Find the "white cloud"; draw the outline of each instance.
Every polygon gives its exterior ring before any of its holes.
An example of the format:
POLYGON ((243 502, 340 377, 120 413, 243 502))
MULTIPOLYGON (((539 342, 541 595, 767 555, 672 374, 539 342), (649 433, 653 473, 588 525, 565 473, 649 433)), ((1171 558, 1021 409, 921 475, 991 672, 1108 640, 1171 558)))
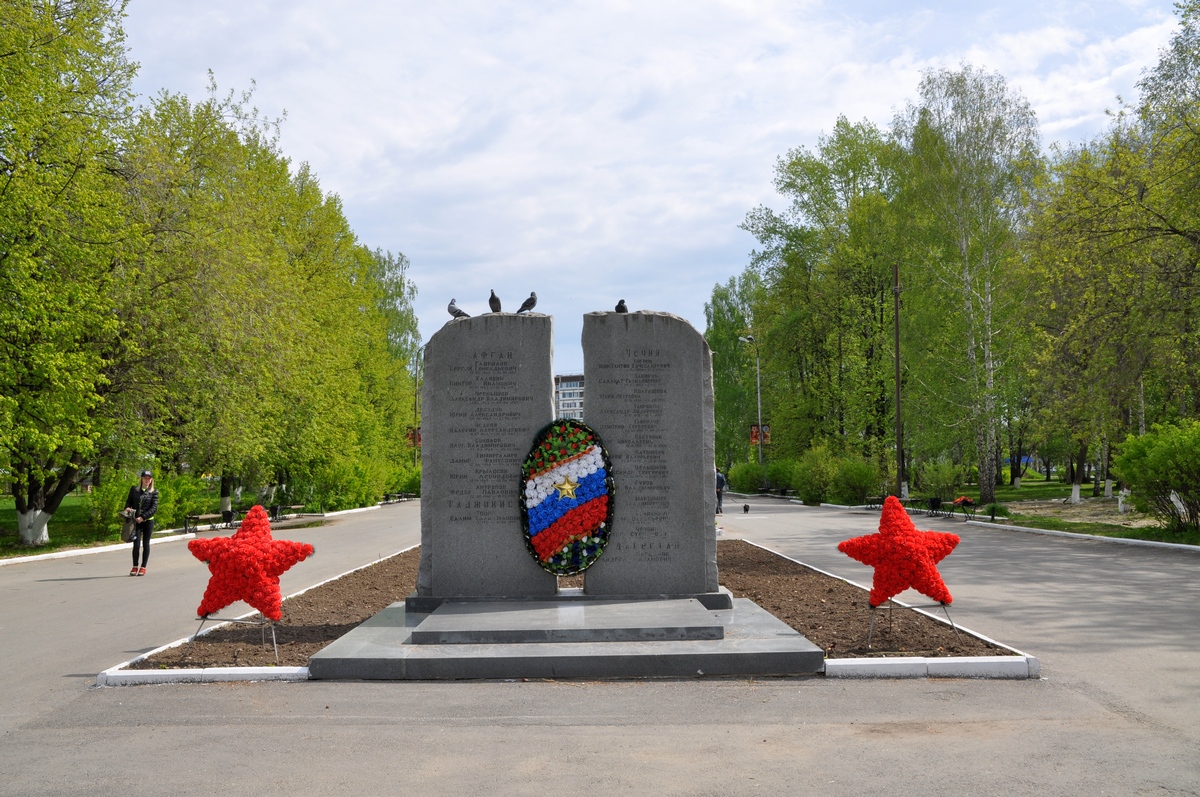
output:
POLYGON ((537 289, 540 308, 556 315, 559 370, 577 369, 581 313, 627 299, 632 307, 674 311, 703 327, 703 304, 713 284, 741 271, 754 241, 736 227, 752 206, 777 203, 770 179, 776 157, 830 129, 839 114, 884 125, 915 93, 922 69, 968 61, 1003 72, 1035 105, 1046 140, 1095 134, 1118 92, 1130 99, 1140 70, 1152 63, 1173 26, 1169 2, 1048 2, 992 5, 868 2, 846 7, 824 2, 396 3, 261 2, 133 0, 127 27, 134 58, 143 64, 138 84, 146 94, 163 87, 198 96, 211 66, 221 86, 243 88, 257 78, 256 103, 269 116, 288 109, 281 144, 294 161, 309 161, 326 189, 341 194, 351 223, 366 244, 404 252, 412 260, 424 336, 440 327, 450 295, 469 311, 480 313, 493 286, 511 304, 537 289))

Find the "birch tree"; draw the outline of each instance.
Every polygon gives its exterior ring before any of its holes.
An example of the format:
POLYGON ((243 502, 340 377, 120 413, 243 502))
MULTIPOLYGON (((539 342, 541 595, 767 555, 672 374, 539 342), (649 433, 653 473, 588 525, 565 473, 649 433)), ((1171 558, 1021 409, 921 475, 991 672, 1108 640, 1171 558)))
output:
POLYGON ((918 103, 911 104, 895 119, 894 132, 909 154, 906 197, 925 225, 916 265, 921 272, 916 281, 925 302, 943 307, 942 320, 953 329, 944 339, 957 342, 955 349, 943 352, 945 364, 959 381, 965 419, 970 423, 978 463, 981 502, 993 502, 998 467, 1002 382, 1011 363, 1006 360, 1005 314, 1016 302, 1007 280, 1017 258, 1017 245, 1027 210, 1026 194, 1040 168, 1038 124, 1029 103, 1000 76, 965 65, 958 70, 930 70, 920 82, 918 103))

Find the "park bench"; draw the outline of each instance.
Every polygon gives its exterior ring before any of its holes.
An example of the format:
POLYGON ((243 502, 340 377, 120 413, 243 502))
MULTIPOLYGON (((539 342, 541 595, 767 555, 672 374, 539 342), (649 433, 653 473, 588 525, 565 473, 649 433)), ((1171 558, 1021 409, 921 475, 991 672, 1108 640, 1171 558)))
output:
POLYGON ((192 529, 202 525, 220 525, 228 528, 232 528, 237 518, 237 512, 230 510, 218 513, 194 514, 185 516, 185 520, 184 533, 189 533, 192 529))
POLYGON ((383 503, 391 503, 412 500, 417 497, 414 493, 400 492, 398 493, 385 493, 383 503))
POLYGON ((304 509, 304 505, 270 505, 268 509, 270 520, 279 521, 283 515, 294 513, 304 509))

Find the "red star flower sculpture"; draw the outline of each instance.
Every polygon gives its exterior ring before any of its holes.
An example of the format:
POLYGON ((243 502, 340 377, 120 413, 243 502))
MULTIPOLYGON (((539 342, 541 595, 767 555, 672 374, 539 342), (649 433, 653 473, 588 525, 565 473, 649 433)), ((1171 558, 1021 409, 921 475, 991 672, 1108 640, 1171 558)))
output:
POLYGON ((878 533, 854 538, 839 543, 838 549, 857 561, 875 568, 869 599, 871 606, 876 607, 910 587, 943 604, 950 604, 953 599, 935 565, 950 554, 961 540, 956 534, 916 530, 897 497, 890 496, 885 499, 878 533))
POLYGON ((195 557, 208 564, 211 576, 196 615, 202 617, 210 615, 238 600, 243 600, 275 623, 281 619, 281 602, 279 577, 292 566, 312 555, 315 549, 311 544, 272 539, 269 520, 263 507, 255 505, 249 512, 238 530, 230 537, 195 539, 188 543, 188 549, 195 557))

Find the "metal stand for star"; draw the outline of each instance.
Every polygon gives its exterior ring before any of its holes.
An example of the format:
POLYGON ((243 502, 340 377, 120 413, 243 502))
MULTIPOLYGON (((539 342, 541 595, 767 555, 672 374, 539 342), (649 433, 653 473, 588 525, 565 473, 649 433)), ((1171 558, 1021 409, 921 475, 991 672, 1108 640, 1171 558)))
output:
POLYGON ((265 638, 266 628, 270 626, 276 663, 280 663, 276 638, 273 622, 267 619, 260 612, 258 620, 250 620, 230 618, 224 618, 208 615, 202 617, 197 631, 190 639, 184 651, 185 656, 206 623, 210 621, 259 626, 262 634, 262 646, 265 647, 265 638))
MULTIPOLYGON (((934 609, 941 608, 947 620, 957 637, 962 638, 948 611, 948 604, 942 603, 935 604, 907 606, 901 608, 920 609, 934 609)), ((870 648, 877 616, 876 613, 881 607, 871 606, 871 621, 867 641, 867 647, 870 648)), ((887 606, 889 625, 891 620, 891 611, 896 605, 890 598, 887 602, 887 606)))

